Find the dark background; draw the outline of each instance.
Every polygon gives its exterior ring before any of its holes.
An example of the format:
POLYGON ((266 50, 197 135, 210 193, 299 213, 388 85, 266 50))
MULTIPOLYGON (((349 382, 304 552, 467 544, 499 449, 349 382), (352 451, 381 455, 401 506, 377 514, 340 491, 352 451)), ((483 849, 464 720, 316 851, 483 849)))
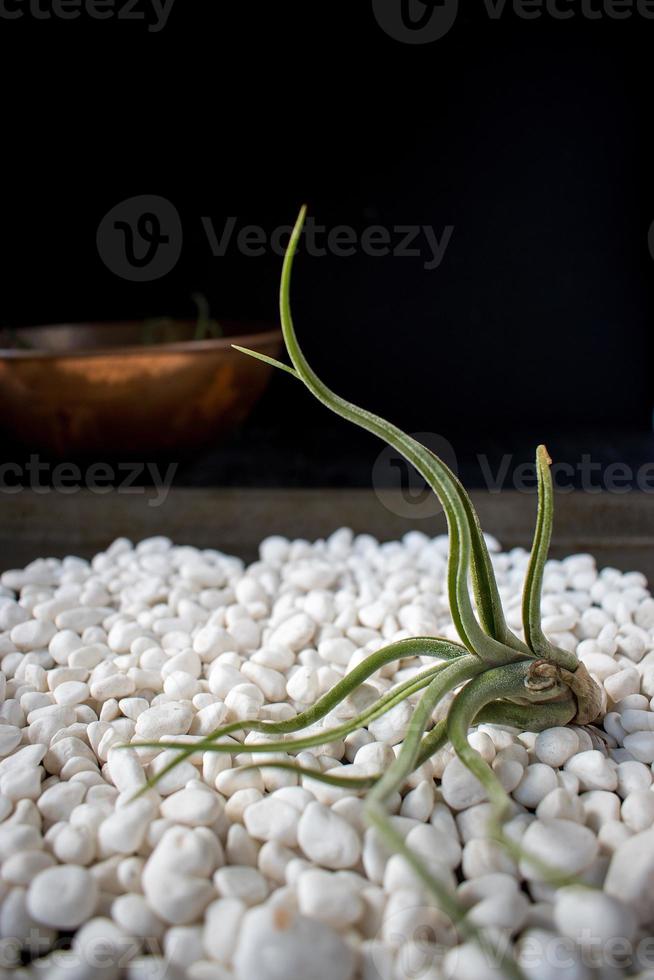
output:
MULTIPOLYGON (((651 93, 654 19, 588 19, 579 12, 572 20, 521 19, 508 6, 499 20, 490 19, 481 0, 470 0, 448 35, 431 44, 405 45, 383 33, 367 0, 248 2, 176 0, 165 29, 153 34, 143 21, 35 19, 25 2, 21 19, 0 21, 0 68, 3 86, 2 326, 81 320, 192 314, 191 292, 204 292, 216 317, 276 321, 280 256, 246 257, 233 244, 221 258, 213 257, 200 218, 209 216, 219 231, 229 215, 269 230, 292 222, 303 200, 321 225, 433 225, 439 238, 445 225, 455 227, 441 266, 427 271, 421 257, 301 256, 296 264, 294 306, 298 331, 316 368, 335 389, 413 432, 432 432, 450 440, 466 481, 481 485, 478 453, 528 460, 537 441, 546 441, 553 456, 576 464, 582 453, 635 466, 654 458, 651 425, 654 384, 652 332, 654 261, 648 250, 648 230, 654 218, 651 93), (141 193, 162 195, 177 207, 185 233, 182 255, 173 271, 155 282, 127 283, 104 266, 96 247, 97 224, 114 204, 141 193)), ((296 384, 280 373, 242 432, 179 466, 177 482, 224 485, 368 485, 380 447, 372 438, 331 417, 296 384)), ((4 457, 20 459, 27 452, 6 441, 4 457)))

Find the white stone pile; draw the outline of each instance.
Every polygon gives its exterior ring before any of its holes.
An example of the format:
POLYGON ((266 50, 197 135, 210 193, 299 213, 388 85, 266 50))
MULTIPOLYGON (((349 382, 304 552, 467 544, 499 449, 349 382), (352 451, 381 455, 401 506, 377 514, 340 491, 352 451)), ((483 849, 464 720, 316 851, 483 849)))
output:
MULTIPOLYGON (((402 856, 390 856, 363 816, 362 794, 277 769, 238 768, 266 758, 247 750, 264 736, 238 732, 229 737, 232 754, 196 751, 135 800, 135 793, 177 755, 171 748, 120 748, 129 742, 200 740, 219 725, 238 719, 284 720, 310 705, 364 658, 392 640, 415 635, 455 636, 446 595, 447 540, 414 532, 388 544, 342 529, 323 542, 266 539, 251 566, 217 551, 174 546, 163 536, 134 544, 121 538, 91 561, 44 559, 2 575, 0 590, 0 980, 182 980, 484 980, 500 973, 477 942, 465 939, 429 897, 402 856)), ((590 555, 576 555, 547 565, 543 603, 544 629, 558 645, 575 651, 606 692, 604 731, 569 726, 537 734, 483 724, 469 740, 493 768, 515 802, 506 832, 529 856, 512 855, 489 835, 486 793, 447 748, 414 773, 391 806, 395 828, 467 910, 467 919, 516 959, 528 980, 604 980, 654 969, 651 928, 654 923, 654 603, 642 574, 597 569, 590 555), (548 866, 577 877, 558 888, 547 877, 548 866)), ((368 775, 388 768, 408 729, 414 697, 364 728, 296 756, 301 765, 333 774, 368 775)), ((434 663, 426 657, 384 667, 312 730, 328 729, 357 714, 392 687, 434 663)), ((528 557, 522 549, 503 554, 490 542, 509 625, 520 630, 520 591, 528 557)))

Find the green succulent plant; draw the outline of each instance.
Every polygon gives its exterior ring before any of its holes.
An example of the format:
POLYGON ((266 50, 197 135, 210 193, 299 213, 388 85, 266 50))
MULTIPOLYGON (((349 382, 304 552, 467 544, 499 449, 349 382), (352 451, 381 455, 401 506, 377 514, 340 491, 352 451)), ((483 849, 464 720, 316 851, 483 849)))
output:
MULTIPOLYGON (((463 764, 481 782, 494 809, 494 835, 523 859, 526 855, 502 833, 502 824, 511 802, 497 775, 468 741, 469 728, 480 723, 507 725, 534 732, 571 723, 588 726, 601 714, 601 691, 574 654, 550 643, 541 628, 540 609, 543 574, 552 532, 553 494, 548 453, 543 445, 537 449, 538 497, 537 521, 522 601, 524 641, 512 632, 506 623, 489 554, 472 501, 455 475, 435 454, 392 424, 338 396, 321 381, 307 362, 297 339, 291 315, 290 292, 293 262, 306 211, 303 207, 296 222, 284 260, 280 292, 281 323, 290 366, 260 353, 235 346, 238 350, 279 368, 304 383, 311 393, 330 410, 372 433, 404 456, 416 468, 441 501, 447 519, 449 535, 447 586, 451 613, 461 644, 432 636, 403 639, 385 646, 358 665, 313 705, 292 719, 276 722, 244 720, 225 725, 200 742, 139 743, 177 750, 176 758, 148 784, 153 786, 168 770, 193 753, 206 751, 232 753, 235 744, 220 739, 234 732, 249 731, 267 736, 266 741, 246 745, 248 753, 292 753, 340 739, 369 723, 413 695, 422 692, 396 760, 384 773, 365 777, 333 776, 287 762, 266 760, 249 767, 271 766, 287 769, 334 786, 366 791, 365 814, 389 849, 403 855, 444 912, 448 914, 464 937, 472 937, 487 947, 494 944, 467 921, 465 911, 439 879, 432 875, 419 855, 409 848, 388 817, 387 803, 418 767, 449 743, 463 764), (335 727, 288 738, 315 725, 379 669, 392 662, 414 657, 433 658, 437 663, 396 686, 355 717, 335 727), (444 718, 430 728, 432 716, 442 699, 456 691, 444 718), (473 603, 468 584, 472 580, 473 603)), ((518 967, 507 953, 492 947, 508 976, 521 976, 518 967)), ((541 866, 544 875, 557 884, 566 879, 564 874, 541 866)))

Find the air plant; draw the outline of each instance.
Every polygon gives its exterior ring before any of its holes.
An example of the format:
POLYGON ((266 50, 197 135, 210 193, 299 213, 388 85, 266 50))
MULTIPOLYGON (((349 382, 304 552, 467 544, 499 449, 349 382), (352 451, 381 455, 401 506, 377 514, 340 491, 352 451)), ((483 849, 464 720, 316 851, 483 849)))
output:
MULTIPOLYGON (((597 719, 601 711, 601 691, 574 654, 550 643, 541 629, 540 608, 543 575, 552 531, 553 497, 549 455, 543 445, 537 449, 538 499, 537 521, 522 600, 524 641, 511 631, 505 620, 490 557, 473 504, 456 476, 435 454, 392 424, 338 396, 319 379, 306 360, 297 339, 291 315, 290 296, 292 266, 305 215, 304 207, 295 224, 284 260, 280 292, 281 325, 291 367, 260 353, 235 346, 238 350, 279 368, 305 384, 311 393, 330 410, 370 432, 402 454, 416 468, 441 501, 447 519, 449 538, 447 584, 451 613, 461 644, 432 636, 403 639, 385 646, 360 663, 312 706, 291 719, 278 722, 244 720, 225 725, 200 742, 156 742, 156 747, 178 750, 175 759, 151 781, 150 786, 184 758, 199 751, 233 753, 233 741, 220 742, 225 735, 245 730, 266 736, 265 740, 246 745, 248 753, 292 753, 340 739, 384 714, 400 702, 422 692, 399 753, 386 772, 367 777, 337 776, 270 759, 252 764, 291 769, 306 777, 357 791, 367 790, 364 813, 389 849, 402 855, 464 936, 473 936, 487 946, 489 941, 465 921, 465 911, 393 827, 385 805, 404 786, 411 773, 449 743, 461 761, 483 786, 494 811, 494 835, 517 853, 520 849, 503 835, 501 826, 511 802, 497 775, 467 740, 470 727, 485 722, 534 732, 566 724, 588 725, 597 719), (384 665, 411 657, 434 658, 437 662, 412 678, 397 685, 355 717, 333 728, 310 729, 384 665), (430 728, 432 716, 442 699, 454 692, 445 717, 430 728), (468 586, 469 575, 472 581, 473 603, 468 586), (296 739, 287 736, 310 730, 296 739)), ((494 950, 507 973, 520 975, 516 963, 494 950)), ((559 872, 544 868, 553 882, 564 880, 559 872)))

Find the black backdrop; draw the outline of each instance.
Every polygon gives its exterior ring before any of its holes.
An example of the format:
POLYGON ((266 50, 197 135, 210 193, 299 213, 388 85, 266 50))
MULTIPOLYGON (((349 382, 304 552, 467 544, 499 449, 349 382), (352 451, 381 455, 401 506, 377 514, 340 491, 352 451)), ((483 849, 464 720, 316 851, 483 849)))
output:
MULTIPOLYGON (((23 17, 0 21, 0 63, 3 79, 2 325, 192 313, 191 292, 205 292, 215 316, 276 320, 280 256, 268 247, 261 257, 242 254, 232 241, 222 257, 212 255, 201 219, 208 217, 219 234, 228 217, 271 231, 292 221, 302 200, 321 226, 415 226, 454 229, 439 267, 424 268, 432 254, 423 241, 420 256, 305 255, 297 261, 295 292, 296 325, 317 368, 335 388, 413 431, 438 433, 451 441, 467 480, 482 482, 475 455, 516 451, 520 460, 536 441, 546 440, 556 456, 575 461, 582 452, 635 462, 652 458, 651 411, 654 390, 651 328, 654 261, 648 250, 648 230, 654 218, 650 132, 654 22, 635 12, 629 19, 591 18, 572 0, 572 19, 522 18, 510 6, 494 20, 481 0, 468 1, 448 34, 431 44, 402 44, 380 28, 369 0, 320 2, 175 0, 165 27, 156 33, 140 20, 39 19, 22 0, 4 0, 23 17), (179 211, 185 240, 175 269, 153 282, 128 282, 106 268, 95 245, 99 221, 119 201, 140 194, 162 195, 179 211)), ((180 466, 179 482, 367 485, 378 446, 329 417, 299 387, 280 374, 249 424, 231 440, 180 466)), ((5 455, 26 452, 6 445, 5 455)), ((152 9, 140 0, 134 12, 152 9)))

